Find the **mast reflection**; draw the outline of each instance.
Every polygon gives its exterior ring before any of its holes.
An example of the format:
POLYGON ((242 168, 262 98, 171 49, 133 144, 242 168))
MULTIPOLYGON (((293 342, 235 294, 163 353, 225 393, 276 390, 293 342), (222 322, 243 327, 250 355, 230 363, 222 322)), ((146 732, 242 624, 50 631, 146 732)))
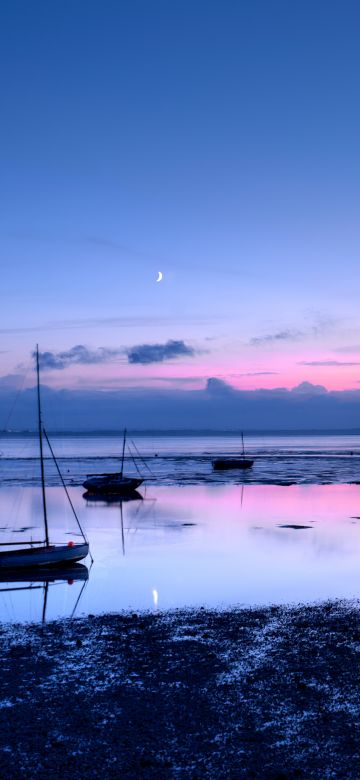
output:
POLYGON ((69 566, 42 568, 38 570, 28 569, 0 571, 0 594, 9 594, 30 591, 43 591, 43 603, 41 615, 41 622, 45 624, 49 595, 49 589, 53 586, 59 586, 72 585, 76 582, 82 582, 83 584, 69 618, 73 618, 80 601, 89 577, 89 569, 83 564, 76 563, 69 566))
MULTIPOLYGON (((123 506, 124 502, 138 501, 143 502, 145 498, 137 491, 135 490, 126 494, 94 494, 88 491, 83 494, 83 498, 89 506, 93 505, 98 506, 118 506, 120 509, 120 517, 121 533, 122 551, 124 557, 125 555, 125 538, 124 529, 123 506)), ((137 509, 138 510, 141 505, 140 503, 137 509)))

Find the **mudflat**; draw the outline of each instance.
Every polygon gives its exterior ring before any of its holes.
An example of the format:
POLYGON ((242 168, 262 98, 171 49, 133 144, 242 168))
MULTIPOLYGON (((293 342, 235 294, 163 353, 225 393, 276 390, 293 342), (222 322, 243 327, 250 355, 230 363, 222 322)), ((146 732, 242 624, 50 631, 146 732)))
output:
POLYGON ((3 625, 0 630, 1 662, 0 689, 0 777, 5 779, 46 780, 129 778, 217 778, 247 779, 340 778, 360 778, 360 605, 356 602, 334 601, 311 606, 254 608, 222 611, 197 610, 162 613, 108 615, 25 626, 3 625))

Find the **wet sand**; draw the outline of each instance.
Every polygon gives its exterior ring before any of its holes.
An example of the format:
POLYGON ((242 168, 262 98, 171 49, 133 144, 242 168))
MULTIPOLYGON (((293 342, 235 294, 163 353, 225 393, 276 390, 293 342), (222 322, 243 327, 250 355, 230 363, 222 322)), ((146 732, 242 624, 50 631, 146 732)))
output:
POLYGON ((224 611, 179 611, 163 614, 113 615, 27 626, 2 626, 0 630, 1 658, 0 727, 0 777, 38 780, 66 780, 72 778, 192 778, 247 778, 289 778, 344 778, 358 780, 360 773, 359 693, 360 673, 360 615, 358 602, 334 602, 314 606, 278 607, 224 611))

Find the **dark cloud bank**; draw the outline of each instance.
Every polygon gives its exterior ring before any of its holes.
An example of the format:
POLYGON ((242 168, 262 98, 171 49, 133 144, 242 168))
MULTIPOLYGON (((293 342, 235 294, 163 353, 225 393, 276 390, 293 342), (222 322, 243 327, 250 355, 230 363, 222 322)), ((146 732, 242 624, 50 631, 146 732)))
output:
MULTIPOLYGON (((181 430, 188 429, 199 430, 250 429, 254 430, 325 429, 349 429, 360 428, 360 390, 335 392, 327 392, 325 388, 305 382, 290 391, 285 389, 242 391, 236 390, 219 379, 208 379, 207 386, 200 390, 158 390, 138 388, 114 391, 52 390, 46 386, 42 388, 44 419, 49 430, 119 430, 125 426, 134 430, 181 430)), ((8 426, 20 430, 35 428, 35 389, 31 388, 20 393, 8 426)), ((4 379, 0 381, 0 429, 4 426, 14 399, 14 391, 4 379)))
POLYGON ((53 352, 39 352, 40 364, 42 371, 57 370, 63 370, 73 365, 89 365, 110 363, 124 356, 130 364, 153 364, 183 357, 194 357, 198 352, 182 340, 169 340, 165 343, 147 344, 136 345, 130 348, 110 348, 102 347, 92 350, 83 345, 77 345, 65 351, 53 352))

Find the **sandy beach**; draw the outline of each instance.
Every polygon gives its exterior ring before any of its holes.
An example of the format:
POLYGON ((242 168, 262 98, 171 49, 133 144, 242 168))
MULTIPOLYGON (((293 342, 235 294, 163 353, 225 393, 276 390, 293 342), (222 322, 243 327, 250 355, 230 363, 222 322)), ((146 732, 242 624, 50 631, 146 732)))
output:
POLYGON ((66 780, 70 778, 278 778, 358 778, 360 761, 359 738, 360 623, 358 602, 336 601, 311 606, 254 608, 228 611, 179 611, 159 613, 107 615, 45 624, 2 626, 0 633, 2 664, 0 709, 0 777, 27 780, 66 780))

